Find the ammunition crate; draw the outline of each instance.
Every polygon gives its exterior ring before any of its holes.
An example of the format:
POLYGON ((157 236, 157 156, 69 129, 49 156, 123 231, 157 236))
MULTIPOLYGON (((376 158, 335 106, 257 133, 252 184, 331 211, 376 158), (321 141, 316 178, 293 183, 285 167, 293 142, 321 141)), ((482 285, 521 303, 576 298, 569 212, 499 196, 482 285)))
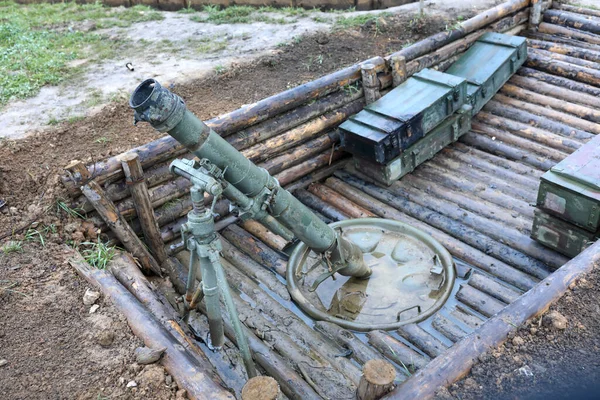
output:
POLYGON ((407 149, 462 106, 466 100, 466 80, 434 70, 424 69, 357 114, 351 117, 339 127, 342 148, 354 155, 375 163, 385 164, 399 156, 403 150, 407 149))
POLYGON ((526 38, 490 32, 485 34, 474 43, 465 54, 445 72, 466 79, 468 83, 467 92, 467 100, 473 107, 473 115, 479 112, 483 107, 508 80, 526 60, 527 56, 526 38))
POLYGON ((550 215, 536 208, 531 237, 538 242, 567 256, 573 258, 590 245, 597 239, 599 232, 592 233, 550 215))
POLYGON ((590 232, 597 232, 600 227, 600 134, 552 168, 542 176, 537 199, 537 207, 563 220, 578 226, 590 232))
POLYGON ((445 121, 423 138, 404 151, 400 156, 385 165, 378 164, 362 159, 358 157, 354 157, 354 162, 356 169, 373 179, 388 186, 405 175, 413 171, 416 167, 432 157, 445 147, 454 142, 471 128, 471 113, 472 107, 469 105, 463 105, 456 113, 445 121))

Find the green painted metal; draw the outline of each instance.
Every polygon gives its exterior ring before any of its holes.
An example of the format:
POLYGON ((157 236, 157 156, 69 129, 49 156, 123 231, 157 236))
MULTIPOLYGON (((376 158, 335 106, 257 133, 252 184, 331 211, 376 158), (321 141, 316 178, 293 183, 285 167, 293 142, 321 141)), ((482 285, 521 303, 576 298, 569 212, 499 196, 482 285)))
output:
POLYGON ((351 117, 339 126, 342 147, 354 155, 376 163, 385 164, 397 157, 405 150, 427 134, 440 123, 460 108, 466 102, 466 80, 431 69, 424 69, 357 114, 351 117))
POLYGON ((536 205, 548 213, 580 227, 590 232, 597 232, 600 228, 600 134, 551 169, 542 176, 536 205))
POLYGON ((480 111, 483 107, 519 68, 527 58, 526 38, 491 32, 485 34, 467 50, 463 56, 447 69, 446 73, 466 79, 468 83, 467 92, 468 101, 473 107, 473 115, 480 111))
POLYGON ((354 157, 354 164, 357 170, 367 175, 373 179, 388 186, 412 171, 419 165, 431 158, 446 146, 456 141, 461 136, 471 129, 471 113, 472 107, 469 105, 463 105, 455 114, 442 123, 423 138, 404 151, 401 155, 385 165, 374 163, 358 157, 354 157))
POLYGON ((343 275, 366 278, 371 274, 371 270, 364 262, 361 251, 355 245, 340 238, 334 230, 322 221, 309 209, 286 190, 280 187, 279 183, 264 169, 258 167, 240 153, 219 135, 186 109, 184 101, 178 96, 170 92, 153 79, 148 79, 139 85, 131 96, 130 105, 135 111, 135 121, 147 121, 157 130, 167 132, 199 158, 208 160, 223 172, 223 177, 226 181, 252 200, 260 209, 265 210, 288 229, 300 240, 317 253, 322 254, 333 269, 343 275))
POLYGON ((341 221, 331 224, 344 238, 360 247, 369 263, 373 265, 373 276, 368 280, 358 280, 354 278, 339 277, 336 281, 329 280, 321 284, 316 292, 312 290, 314 283, 326 269, 315 259, 315 255, 305 244, 299 244, 291 254, 286 273, 287 286, 292 297, 302 310, 315 319, 331 322, 348 329, 364 332, 377 329, 390 330, 421 321, 432 315, 443 306, 450 296, 455 282, 455 269, 452 257, 442 245, 426 233, 398 221, 375 218, 365 218, 341 221))
POLYGON ((531 237, 542 244, 572 258, 576 256, 590 245, 597 240, 600 232, 593 233, 578 227, 546 213, 536 208, 531 237))

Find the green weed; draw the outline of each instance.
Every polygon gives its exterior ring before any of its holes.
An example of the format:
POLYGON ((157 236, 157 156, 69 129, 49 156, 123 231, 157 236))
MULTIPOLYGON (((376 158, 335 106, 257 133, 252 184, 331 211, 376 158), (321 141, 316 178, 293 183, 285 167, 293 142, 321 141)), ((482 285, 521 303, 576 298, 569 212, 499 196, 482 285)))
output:
POLYGON ((101 137, 94 140, 95 143, 104 144, 108 143, 112 140, 106 137, 101 137))
POLYGON ((219 75, 224 74, 227 70, 228 69, 224 66, 222 65, 218 65, 214 67, 215 72, 219 75))
POLYGON ((35 229, 31 228, 26 231, 25 236, 25 241, 39 241, 42 246, 45 246, 45 241, 44 237, 41 232, 35 229))
POLYGON ((338 17, 334 25, 334 30, 339 30, 350 29, 360 27, 372 21, 375 21, 376 29, 379 29, 379 19, 381 18, 388 17, 392 15, 391 13, 382 13, 378 14, 366 14, 347 17, 338 17))
POLYGON ((72 208, 67 205, 63 200, 58 199, 55 204, 57 212, 59 213, 63 212, 66 214, 76 218, 85 219, 84 215, 81 214, 86 212, 78 208, 72 208))
POLYGON ((22 253, 23 251, 22 242, 20 241, 10 241, 4 245, 1 249, 3 253, 7 254, 14 253, 22 253))
POLYGON ((96 268, 101 269, 105 269, 109 262, 112 260, 116 253, 116 247, 105 244, 99 240, 96 243, 92 242, 84 242, 80 244, 83 246, 87 246, 87 248, 80 252, 80 253, 86 261, 87 263, 96 268))

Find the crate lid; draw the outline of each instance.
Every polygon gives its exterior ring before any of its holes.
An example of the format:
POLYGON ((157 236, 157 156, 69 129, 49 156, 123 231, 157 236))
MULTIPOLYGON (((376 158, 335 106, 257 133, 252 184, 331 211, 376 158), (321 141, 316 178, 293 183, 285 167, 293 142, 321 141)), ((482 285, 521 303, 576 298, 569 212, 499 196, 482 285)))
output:
POLYGON ((519 48, 525 44, 526 38, 518 36, 509 35, 495 32, 487 32, 481 36, 478 40, 478 42, 483 42, 487 43, 500 45, 515 48, 519 48))
POLYGON ((543 175, 542 179, 588 197, 600 200, 600 134, 566 158, 543 175))
POLYGON ((478 85, 482 85, 500 69, 516 52, 515 48, 495 44, 478 41, 472 45, 466 53, 449 68, 446 72, 464 78, 470 83, 478 85))
POLYGON ((455 88, 463 84, 464 79, 441 72, 429 69, 424 69, 410 78, 402 84, 398 86, 382 98, 366 107, 364 111, 371 111, 383 115, 395 118, 406 122, 437 102, 444 96, 454 92, 455 88))

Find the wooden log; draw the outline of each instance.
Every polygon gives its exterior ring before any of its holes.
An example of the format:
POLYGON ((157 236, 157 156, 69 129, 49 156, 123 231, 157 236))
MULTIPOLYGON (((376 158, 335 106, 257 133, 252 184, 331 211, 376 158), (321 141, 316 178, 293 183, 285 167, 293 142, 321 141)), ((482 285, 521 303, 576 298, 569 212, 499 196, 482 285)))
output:
POLYGON ((600 21, 592 17, 586 17, 572 13, 559 10, 547 10, 543 16, 543 20, 546 22, 580 30, 596 34, 600 34, 600 21))
POLYGON ((388 398, 396 400, 405 399, 431 399, 440 387, 452 384, 466 375, 480 355, 489 350, 496 347, 505 341, 509 333, 515 331, 529 319, 541 314, 547 310, 551 303, 560 298, 575 281, 600 264, 600 242, 597 242, 537 285, 514 302, 507 306, 503 310, 480 327, 477 336, 473 335, 455 345, 447 352, 434 360, 425 368, 415 374, 394 391, 388 398))
MULTIPOLYGON (((318 400, 322 399, 308 383, 278 354, 264 342, 255 335, 254 332, 245 326, 243 326, 253 357, 258 364, 271 376, 277 380, 283 393, 291 400, 302 400, 307 399, 314 400, 318 400)), ((234 331, 232 325, 227 316, 224 316, 224 326, 225 334, 233 343, 237 343, 234 331)), ((201 308, 204 314, 206 312, 203 302, 201 308)))
POLYGON ((557 35, 577 41, 580 41, 591 44, 600 44, 600 35, 599 35, 568 27, 549 23, 545 22, 541 22, 538 28, 539 32, 548 34, 553 35, 557 35))
POLYGON ((298 198, 301 202, 312 209, 317 211, 333 221, 339 221, 348 219, 350 216, 336 208, 327 202, 309 192, 304 189, 300 189, 294 192, 294 196, 298 198))
POLYGON ((595 108, 600 107, 600 100, 594 95, 590 95, 584 92, 589 91, 600 94, 600 89, 563 78, 527 68, 521 68, 518 72, 522 75, 514 75, 508 82, 524 89, 527 89, 541 95, 550 95, 562 100, 572 103, 595 108))
POLYGON ((367 362, 363 367, 363 374, 357 389, 357 400, 378 400, 394 389, 394 383, 396 375, 396 372, 393 366, 387 361, 380 359, 375 359, 367 362))
POLYGON ((245 325, 257 333, 264 336, 264 340, 292 364, 298 367, 305 379, 313 381, 316 392, 330 398, 348 398, 348 394, 354 391, 360 378, 360 370, 344 358, 335 358, 341 351, 316 338, 316 333, 287 309, 275 301, 260 289, 258 285, 229 266, 227 260, 222 260, 229 284, 240 289, 238 290, 246 295, 244 301, 236 291, 232 292, 232 296, 245 325))
POLYGON ((190 397, 198 399, 226 399, 233 400, 234 396, 223 388, 221 383, 205 365, 198 363, 165 329, 146 308, 141 305, 135 297, 116 280, 108 271, 92 268, 72 250, 66 250, 72 253, 72 257, 69 261, 70 265, 76 270, 78 274, 90 284, 100 289, 106 298, 123 314, 134 334, 142 340, 146 346, 153 348, 166 348, 162 360, 162 364, 170 375, 172 375, 180 388, 185 389, 190 397))
MULTIPOLYGON (((409 201, 424 207, 435 210, 439 214, 460 222, 466 226, 471 228, 478 232, 507 245, 525 254, 535 258, 547 264, 557 268, 568 260, 538 243, 526 235, 504 226, 496 222, 480 216, 471 212, 449 204, 429 195, 425 192, 420 191, 410 187, 402 187, 399 185, 392 185, 387 190, 392 194, 403 201, 409 201)), ((326 181, 327 185, 336 185, 337 182, 332 178, 326 181)))
POLYGON ((469 280, 469 285, 505 303, 509 304, 516 300, 522 293, 516 289, 511 288, 479 272, 474 272, 469 280))
POLYGON ((276 275, 231 244, 228 240, 221 236, 221 243, 223 248, 222 255, 232 265, 247 276, 263 284, 276 294, 284 301, 290 301, 290 295, 285 285, 278 280, 276 275))
POLYGON ((253 235, 272 248, 279 251, 283 250, 290 242, 279 236, 273 233, 260 223, 254 220, 246 220, 241 223, 242 227, 247 231, 253 235))
POLYGON ((361 67, 362 85, 365 98, 365 102, 367 105, 372 103, 378 100, 381 96, 379 89, 379 82, 377 78, 377 72, 374 65, 369 63, 365 64, 362 64, 361 67))
POLYGON ((444 149, 441 154, 443 154, 449 158, 460 161, 465 165, 471 166, 479 170, 486 172, 493 176, 506 180, 512 181, 516 184, 524 188, 532 189, 536 191, 539 185, 539 177, 537 176, 524 175, 512 169, 511 167, 513 163, 505 163, 501 165, 488 161, 489 159, 479 157, 479 152, 474 149, 468 154, 458 150, 455 145, 444 149))
POLYGON ((314 183, 309 187, 308 191, 337 208, 341 210, 346 214, 353 218, 363 218, 376 217, 375 214, 357 205, 338 193, 333 189, 331 189, 331 184, 329 187, 318 183, 314 183))
POLYGON ((595 9, 587 7, 570 5, 569 4, 555 3, 553 6, 554 9, 567 11, 572 13, 581 14, 587 15, 595 17, 600 17, 600 10, 595 9))
POLYGON ((586 142, 595 136, 593 134, 600 133, 600 125, 577 117, 538 105, 511 98, 501 94, 497 94, 494 99, 487 103, 484 110, 506 118, 511 118, 523 123, 527 123, 546 130, 560 133, 561 136, 569 137, 586 142))
POLYGON ((450 316, 460 323, 474 330, 479 328, 484 322, 484 317, 477 316, 473 312, 469 311, 466 307, 458 303, 450 312, 450 316))
POLYGON ((320 116, 324 114, 335 110, 365 96, 361 88, 355 91, 341 90, 330 95, 319 99, 313 103, 300 106, 287 112, 238 132, 226 138, 227 141, 238 150, 243 150, 258 143, 283 133, 320 116))
POLYGON ((542 170, 548 170, 554 166, 556 162, 545 157, 537 155, 505 143, 493 139, 493 135, 487 136, 478 134, 474 132, 469 132, 461 137, 460 141, 478 149, 497 155, 505 157, 510 160, 518 161, 542 170))
POLYGON ((535 30, 542 21, 542 0, 531 0, 530 3, 531 8, 529 22, 529 29, 535 30))
POLYGON ((331 149, 332 146, 339 141, 329 135, 323 135, 298 146, 285 153, 268 160, 258 165, 261 167, 266 169, 271 175, 275 175, 308 159, 319 154, 328 149, 331 149))
POLYGON ((461 208, 475 213, 489 219, 498 221, 505 225, 510 226, 522 232, 526 232, 531 228, 532 220, 508 211, 488 201, 482 199, 464 195, 462 193, 450 190, 435 182, 426 180, 419 176, 412 174, 399 181, 399 186, 404 187, 409 185, 414 188, 423 190, 430 195, 454 204, 461 208))
POLYGON ((521 138, 527 139, 533 142, 545 145, 546 147, 558 150, 561 152, 569 154, 578 149, 583 145, 583 141, 569 139, 551 132, 545 131, 520 122, 490 114, 484 111, 478 113, 477 117, 477 121, 499 129, 505 130, 521 138))
POLYGON ((529 0, 511 0, 479 14, 472 18, 462 22, 458 28, 436 34, 422 40, 387 57, 388 60, 393 56, 404 56, 406 61, 410 61, 425 54, 429 53, 437 49, 465 36, 470 33, 475 31, 504 17, 525 8, 529 5, 529 0))
MULTIPOLYGON (((292 109, 302 104, 325 96, 359 80, 361 76, 361 63, 359 63, 310 82, 277 94, 253 104, 249 105, 212 119, 206 122, 208 126, 223 136, 227 135, 270 118, 276 115, 292 109)), ((167 160, 188 152, 170 136, 166 136, 157 140, 129 151, 138 153, 142 167, 146 168, 159 162, 167 160)), ((102 183, 108 180, 122 178, 122 173, 120 169, 120 155, 119 155, 86 167, 92 177, 99 177, 98 182, 102 183)), ((61 177, 64 184, 72 193, 76 193, 76 188, 80 183, 74 181, 68 176, 61 177)), ((385 61, 379 57, 375 57, 363 62, 374 64, 378 72, 385 68, 385 61)))
POLYGON ((393 87, 396 87, 403 83, 408 78, 407 71, 406 62, 406 58, 402 56, 398 55, 393 55, 390 59, 389 64, 390 62, 393 80, 393 87))
POLYGON ((428 356, 419 353, 414 350, 405 344, 394 338, 384 331, 376 330, 367 333, 368 343, 375 348, 389 359, 406 369, 408 373, 412 373, 417 370, 425 367, 430 360, 428 356))
POLYGON ((559 44, 563 44, 578 48, 596 51, 597 49, 597 45, 588 43, 582 41, 572 40, 569 38, 562 36, 553 35, 553 34, 542 33, 538 31, 528 31, 527 36, 529 39, 533 39, 545 41, 559 44))
POLYGON ((319 117, 282 134, 257 144, 243 151, 242 154, 253 162, 257 163, 267 159, 294 147, 308 140, 313 139, 322 132, 336 126, 345 120, 349 116, 361 110, 364 106, 364 99, 359 99, 341 108, 325 114, 319 117))
POLYGON ((161 238, 157 222, 156 222, 148 190, 144 180, 143 171, 137 154, 133 153, 122 159, 122 166, 127 183, 130 185, 130 189, 137 215, 144 235, 144 239, 151 252, 159 263, 163 263, 167 259, 167 255, 164 249, 164 244, 161 238))
MULTIPOLYGON (((382 354, 376 351, 359 339, 351 332, 332 323, 323 321, 317 321, 315 324, 315 330, 319 331, 339 345, 352 352, 351 357, 356 360, 359 364, 364 364, 371 360, 381 358, 382 354)), ((396 369, 399 375, 398 380, 402 381, 406 378, 407 371, 401 368, 396 369)))
POLYGON ((328 341, 321 335, 315 331, 289 309, 281 304, 251 279, 235 270, 227 269, 226 271, 228 282, 236 287, 245 294, 252 305, 257 311, 269 316, 269 320, 277 326, 279 330, 301 346, 306 347, 308 352, 315 355, 315 359, 328 363, 334 368, 339 371, 353 383, 358 384, 360 377, 360 372, 352 362, 344 357, 338 357, 342 350, 336 345, 328 341))
POLYGON ((407 214, 428 224, 452 236, 513 266, 528 274, 541 278, 547 276, 548 272, 547 266, 542 262, 515 249, 503 243, 494 240, 489 237, 467 226, 460 221, 454 220, 426 207, 421 206, 399 197, 377 186, 359 179, 346 173, 342 178, 343 181, 332 181, 335 185, 336 190, 339 194, 348 184, 407 214))
POLYGON ((482 190, 482 184, 473 182, 463 179, 459 176, 447 175, 445 170, 439 168, 433 164, 428 164, 423 166, 412 174, 418 177, 435 183, 452 190, 459 191, 466 196, 473 197, 475 201, 479 198, 493 203, 498 206, 510 211, 512 215, 517 213, 533 221, 533 211, 531 206, 526 202, 505 194, 501 191, 490 189, 482 190))
POLYGON ((266 268, 273 270, 281 276, 285 277, 285 273, 287 265, 287 257, 280 253, 274 251, 259 240, 237 225, 231 225, 221 231, 221 235, 229 241, 233 245, 244 252, 252 259, 266 268))
POLYGON ((564 101, 559 99, 554 98, 549 95, 541 95, 529 90, 519 88, 507 82, 503 87, 500 92, 509 96, 515 97, 521 100, 541 105, 572 114, 580 118, 596 123, 600 123, 600 111, 589 107, 564 101))
POLYGON ((483 184, 485 190, 491 189, 500 191, 516 199, 530 203, 535 202, 536 198, 536 188, 532 186, 527 187, 519 185, 516 183, 511 184, 500 177, 485 173, 473 168, 469 168, 469 165, 449 157, 443 157, 434 157, 427 165, 440 169, 449 175, 452 175, 460 179, 467 180, 475 184, 483 184))
POLYGON ((504 308, 506 304, 480 291, 469 285, 462 284, 456 295, 457 300, 458 300, 487 317, 490 317, 496 314, 504 308))
POLYGON ((551 42, 533 39, 527 39, 528 49, 539 49, 580 59, 593 62, 600 62, 600 51, 585 49, 561 43, 551 42))
MULTIPOLYGON (((429 225, 407 215, 365 193, 347 185, 342 188, 340 184, 336 189, 346 197, 363 207, 383 218, 391 218, 408 224, 427 233, 440 242, 453 256, 494 275, 500 278, 504 281, 524 289, 532 287, 538 280, 528 275, 453 237, 429 225)), ((340 172, 335 174, 340 179, 345 180, 347 175, 340 172)))
POLYGON ((587 68, 592 69, 600 69, 600 67, 597 63, 593 61, 589 61, 574 57, 541 49, 529 48, 528 53, 532 54, 536 54, 542 57, 546 57, 554 60, 564 62, 570 64, 587 68))
POLYGON ((431 357, 434 358, 443 353, 448 347, 448 346, 437 339, 418 325, 416 324, 408 324, 401 326, 398 330, 398 334, 414 345, 419 349, 431 357))
POLYGON ((160 267, 156 261, 149 252, 110 200, 106 198, 103 190, 95 181, 91 181, 81 187, 82 192, 94 206, 104 221, 125 247, 130 252, 137 258, 145 272, 152 272, 157 275, 162 276, 160 267))
POLYGON ((271 377, 265 376, 258 376, 250 379, 244 386, 241 393, 242 400, 281 400, 279 385, 276 380, 271 377))
POLYGON ((456 324, 449 319, 444 316, 440 313, 436 313, 433 318, 432 323, 432 327, 442 334, 452 342, 457 342, 467 335, 467 332, 466 332, 456 324))
POLYGON ((347 155, 343 150, 335 150, 332 146, 330 149, 299 164, 289 168, 273 176, 280 182, 281 185, 285 186, 303 177, 320 168, 330 166, 336 161, 347 155))
POLYGON ((203 366, 209 363, 209 358, 218 375, 229 388, 233 389, 238 396, 247 377, 244 368, 231 368, 231 361, 227 365, 215 362, 214 352, 205 353, 191 338, 192 333, 186 324, 180 326, 178 322, 181 318, 173 308, 167 305, 159 299, 151 284, 139 270, 133 258, 127 253, 122 252, 113 259, 109 267, 111 272, 123 286, 127 288, 153 315, 163 326, 196 361, 203 366))
POLYGON ((505 18, 498 22, 491 25, 485 29, 478 30, 460 39, 451 42, 443 47, 415 59, 406 64, 406 74, 409 76, 425 68, 429 68, 445 61, 460 53, 464 52, 478 39, 487 32, 500 32, 509 29, 511 29, 528 20, 529 10, 524 10, 512 16, 505 18))
POLYGON ((457 153, 461 153, 469 156, 469 158, 480 158, 486 161, 502 168, 511 170, 520 175, 526 176, 537 182, 544 172, 530 166, 501 157, 466 145, 460 142, 455 142, 451 147, 451 149, 456 149, 457 153))
POLYGON ((288 185, 284 186, 285 189, 291 192, 308 187, 311 183, 322 180, 322 179, 331 175, 335 171, 339 170, 343 168, 347 165, 351 158, 344 158, 336 162, 333 163, 329 166, 324 167, 314 172, 309 174, 298 180, 288 185))
MULTIPOLYGON (((164 204, 188 194, 192 183, 187 178, 179 177, 170 180, 164 183, 154 187, 149 190, 149 200, 150 198, 152 208, 157 208, 164 204)), ((116 206, 120 213, 126 218, 132 218, 137 216, 137 213, 134 202, 133 197, 129 197, 116 204, 116 206)), ((123 157, 129 157, 129 154, 123 157)))
POLYGON ((571 152, 567 153, 521 137, 512 133, 509 133, 504 130, 493 127, 487 124, 480 123, 474 120, 472 123, 472 131, 481 135, 485 135, 496 141, 500 141, 531 153, 539 155, 556 163, 561 161, 568 156, 571 152))

